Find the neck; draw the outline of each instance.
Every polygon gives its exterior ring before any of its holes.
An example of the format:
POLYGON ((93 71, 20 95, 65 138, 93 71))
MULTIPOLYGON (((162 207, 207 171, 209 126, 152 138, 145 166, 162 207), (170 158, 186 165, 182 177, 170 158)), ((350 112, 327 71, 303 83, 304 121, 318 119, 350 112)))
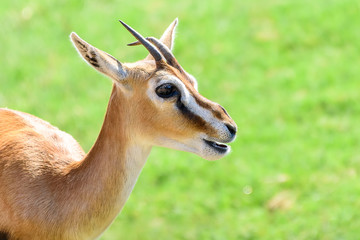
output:
POLYGON ((97 140, 92 148, 84 159, 69 174, 79 185, 77 186, 78 192, 76 201, 83 206, 77 206, 79 214, 77 217, 84 220, 85 231, 93 231, 95 236, 103 232, 121 210, 129 196, 131 192, 151 150, 151 146, 140 143, 136 141, 137 137, 135 132, 131 132, 130 122, 126 120, 130 109, 126 109, 127 104, 125 104, 126 98, 122 96, 119 90, 114 85, 103 125, 97 140))

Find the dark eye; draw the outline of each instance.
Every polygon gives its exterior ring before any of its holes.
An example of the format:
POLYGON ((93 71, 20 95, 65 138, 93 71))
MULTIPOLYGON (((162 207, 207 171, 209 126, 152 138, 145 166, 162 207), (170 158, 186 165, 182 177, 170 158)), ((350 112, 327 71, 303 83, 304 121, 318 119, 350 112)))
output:
POLYGON ((177 88, 173 85, 168 83, 161 85, 155 89, 157 95, 162 98, 169 98, 178 94, 179 93, 177 88))

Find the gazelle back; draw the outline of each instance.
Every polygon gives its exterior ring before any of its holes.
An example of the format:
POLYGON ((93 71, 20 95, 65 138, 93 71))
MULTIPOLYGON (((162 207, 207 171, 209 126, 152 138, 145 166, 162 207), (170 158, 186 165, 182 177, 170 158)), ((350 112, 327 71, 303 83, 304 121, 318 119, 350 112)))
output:
POLYGON ((234 140, 237 127, 223 107, 201 96, 197 90, 197 81, 182 68, 172 53, 174 34, 177 23, 177 18, 166 30, 159 40, 153 37, 145 38, 123 22, 124 26, 138 41, 129 45, 142 45, 149 51, 149 55, 143 60, 133 63, 122 63, 110 55, 90 45, 74 33, 70 34, 71 40, 82 58, 93 68, 111 78, 114 84, 103 125, 99 136, 87 155, 72 137, 52 126, 48 123, 29 114, 7 109, 0 109, 0 237, 7 239, 93 239, 98 237, 110 224, 123 207, 150 152, 152 146, 162 146, 195 153, 206 159, 213 160, 223 157, 230 151, 230 147, 225 144, 234 140))

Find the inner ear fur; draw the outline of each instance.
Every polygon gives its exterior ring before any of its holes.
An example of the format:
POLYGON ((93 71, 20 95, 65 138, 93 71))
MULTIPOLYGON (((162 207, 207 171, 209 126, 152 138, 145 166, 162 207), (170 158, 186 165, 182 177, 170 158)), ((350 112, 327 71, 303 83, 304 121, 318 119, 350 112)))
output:
POLYGON ((122 64, 115 58, 109 54, 96 48, 85 41, 79 37, 76 33, 72 32, 69 37, 80 55, 87 63, 98 71, 116 81, 120 81, 126 78, 127 74, 126 70, 122 64))

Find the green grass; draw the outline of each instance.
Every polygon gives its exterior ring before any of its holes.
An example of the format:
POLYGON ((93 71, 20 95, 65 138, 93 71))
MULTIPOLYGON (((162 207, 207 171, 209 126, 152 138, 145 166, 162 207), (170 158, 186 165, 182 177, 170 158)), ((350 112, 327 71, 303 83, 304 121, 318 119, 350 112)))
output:
POLYGON ((87 151, 95 140, 100 128, 111 88, 111 82, 94 71, 79 58, 67 36, 74 30, 87 41, 126 62, 139 60, 147 54, 142 47, 130 48, 125 45, 135 39, 116 21, 120 18, 145 35, 159 36, 176 16, 180 21, 174 53, 184 68, 198 78, 200 92, 206 97, 223 105, 239 125, 238 139, 232 144, 233 152, 227 158, 214 162, 208 162, 190 154, 157 148, 153 150, 133 192, 123 211, 101 239, 105 240, 118 239, 139 240, 162 239, 218 240, 227 239, 325 239, 358 239, 360 224, 360 152, 360 3, 355 0, 312 0, 196 1, 187 0, 181 1, 65 1, 36 0, 32 1, 7 0, 0 2, 0 43, 2 56, 0 62, 0 106, 16 109, 34 114, 71 133, 87 151))

